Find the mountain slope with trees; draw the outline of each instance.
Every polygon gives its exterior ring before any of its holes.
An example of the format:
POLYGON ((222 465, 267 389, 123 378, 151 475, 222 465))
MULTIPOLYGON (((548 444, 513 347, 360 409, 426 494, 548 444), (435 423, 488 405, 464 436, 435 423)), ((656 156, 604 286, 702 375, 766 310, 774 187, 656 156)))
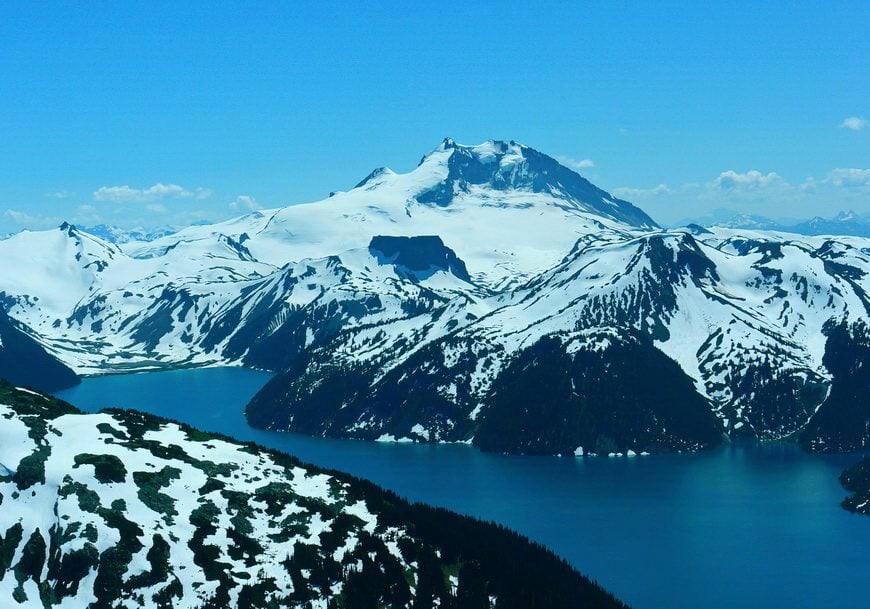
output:
POLYGON ((419 504, 411 504, 371 483, 304 464, 286 455, 134 411, 110 411, 86 415, 65 403, 0 381, 0 604, 25 607, 86 606, 95 609, 125 606, 153 608, 284 607, 376 608, 388 607, 477 609, 547 607, 621 608, 625 606, 547 550, 499 526, 419 504))

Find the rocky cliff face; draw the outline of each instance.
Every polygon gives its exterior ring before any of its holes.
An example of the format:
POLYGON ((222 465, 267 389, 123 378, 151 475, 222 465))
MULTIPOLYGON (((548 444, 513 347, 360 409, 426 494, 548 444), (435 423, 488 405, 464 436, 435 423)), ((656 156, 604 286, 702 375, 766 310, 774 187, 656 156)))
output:
POLYGON ((44 391, 55 391, 73 386, 79 382, 77 375, 70 369, 49 353, 14 321, 10 319, 0 304, 0 379, 6 379, 10 382, 44 391))

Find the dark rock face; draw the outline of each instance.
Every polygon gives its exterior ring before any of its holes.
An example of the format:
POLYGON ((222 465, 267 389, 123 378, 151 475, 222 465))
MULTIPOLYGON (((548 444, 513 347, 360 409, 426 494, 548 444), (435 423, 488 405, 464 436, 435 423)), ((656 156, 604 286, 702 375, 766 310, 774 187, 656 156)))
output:
POLYGON ((701 226, 695 223, 691 223, 686 226, 687 230, 688 229, 693 233, 691 234, 697 235, 712 234, 712 232, 701 226))
POLYGON ((867 393, 870 388, 870 328, 865 324, 854 324, 850 326, 842 325, 833 326, 829 331, 823 363, 834 378, 827 398, 800 434, 800 444, 809 450, 820 452, 854 452, 870 450, 870 398, 867 393))
POLYGON ((409 279, 423 278, 438 270, 449 272, 466 281, 471 281, 465 264, 456 254, 453 250, 446 246, 439 236, 374 236, 369 245, 369 252, 378 259, 379 264, 392 264, 401 270, 409 272, 401 273, 409 279))
POLYGON ((0 306, 0 378, 4 378, 13 384, 50 392, 73 386, 80 382, 76 374, 69 368, 45 351, 43 347, 18 327, 16 323, 8 317, 4 309, 0 306))
POLYGON ((484 451, 530 454, 570 454, 582 446, 585 453, 691 451, 715 446, 723 440, 722 425, 679 366, 654 348, 650 340, 638 335, 619 337, 613 333, 602 333, 600 344, 610 345, 600 350, 590 345, 569 350, 566 337, 546 337, 517 355, 497 377, 490 393, 479 403, 470 391, 477 363, 488 355, 463 350, 453 343, 437 343, 425 347, 379 379, 377 366, 335 367, 328 362, 328 348, 271 380, 250 403, 245 411, 250 425, 274 429, 285 429, 313 435, 375 439, 383 434, 435 441, 472 441, 484 451), (456 400, 448 400, 439 389, 448 378, 454 383, 456 400), (463 351, 452 368, 445 365, 444 351, 463 351), (469 414, 479 404, 481 415, 473 417, 469 414), (421 439, 417 424, 428 430, 421 439))
POLYGON ((842 505, 846 510, 867 515, 870 515, 870 457, 867 457, 855 465, 844 471, 840 477, 840 481, 843 487, 854 495, 844 499, 842 505))
POLYGON ((626 201, 617 199, 552 158, 531 148, 512 142, 496 141, 491 143, 495 156, 483 156, 472 147, 460 145, 448 138, 440 145, 443 150, 454 150, 448 161, 448 177, 431 189, 417 196, 417 202, 442 206, 448 206, 456 193, 466 191, 470 185, 486 186, 495 190, 523 189, 539 193, 547 193, 565 199, 568 207, 579 205, 587 210, 638 227, 653 228, 658 226, 645 212, 626 201))
POLYGON ((569 354, 559 339, 546 337, 520 354, 499 376, 491 392, 490 403, 473 442, 484 450, 530 454, 571 454, 581 446, 584 453, 604 454, 634 452, 692 451, 712 447, 722 442, 722 424, 711 411, 708 403, 696 391, 690 378, 672 361, 641 337, 615 339, 604 334, 598 340, 612 343, 605 349, 581 349, 569 354))

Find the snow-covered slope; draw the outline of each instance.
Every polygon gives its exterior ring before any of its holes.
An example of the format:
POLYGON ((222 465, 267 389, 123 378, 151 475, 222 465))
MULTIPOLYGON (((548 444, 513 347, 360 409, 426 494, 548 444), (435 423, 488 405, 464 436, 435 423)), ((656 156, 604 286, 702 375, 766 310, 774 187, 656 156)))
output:
MULTIPOLYGON (((20 234, 0 242, 0 259, 9 270, 0 278, 2 303, 47 349, 79 372, 94 373, 192 365, 247 365, 283 371, 248 408, 250 421, 267 427, 370 438, 469 441, 509 450, 487 430, 497 429, 534 452, 600 451, 687 450, 716 443, 723 433, 776 438, 800 432, 826 398, 833 378, 824 361, 830 330, 868 321, 870 240, 854 237, 809 237, 769 231, 696 227, 662 230, 641 210, 606 193, 546 155, 514 142, 493 141, 466 147, 447 139, 405 175, 379 168, 352 189, 322 201, 249 214, 224 223, 191 227, 157 240, 116 245, 67 225, 53 231, 20 234), (547 420, 503 399, 511 376, 533 386, 542 374, 540 362, 552 359, 572 369, 591 366, 594 371, 574 378, 561 403, 589 402, 590 414, 555 442, 523 437, 536 433, 530 419, 547 420), (641 356, 643 384, 624 383, 623 403, 636 405, 606 422, 609 363, 641 356), (714 419, 661 406, 666 397, 716 415, 714 419), (508 430, 498 419, 507 416, 517 428, 508 430), (521 375, 517 361, 529 363, 521 375)), ((548 409, 552 428, 564 423, 564 407, 548 409)))
MULTIPOLYGON (((376 236, 437 236, 464 263, 468 273, 458 287, 449 268, 440 270, 414 282, 420 289, 451 293, 457 290, 479 294, 517 284, 557 263, 579 236, 604 229, 651 228, 654 221, 632 205, 614 198, 550 158, 520 144, 492 141, 476 147, 460 146, 447 139, 407 175, 384 169, 376 171, 352 190, 319 202, 250 214, 221 224, 191 227, 161 239, 115 245, 66 224, 56 231, 24 232, 0 242, 0 258, 10 271, 0 279, 0 289, 11 315, 25 323, 62 359, 83 373, 177 365, 198 365, 238 360, 245 348, 233 348, 231 356, 223 352, 229 336, 246 322, 241 303, 290 272, 326 272, 324 287, 336 284, 329 263, 341 259, 356 283, 375 283, 362 291, 379 295, 388 273, 408 282, 408 278, 389 270, 377 254, 362 255, 376 236), (215 335, 213 326, 225 328, 215 335)), ((267 322, 273 332, 294 303, 314 300, 326 304, 317 287, 309 294, 272 294, 279 302, 257 308, 275 315, 267 322)), ((307 285, 321 285, 316 277, 307 285)))
MULTIPOLYGON (((643 336, 637 348, 648 349, 647 365, 641 360, 634 374, 645 379, 625 401, 637 400, 636 417, 646 417, 642 404, 662 402, 656 392, 669 391, 655 361, 655 351, 675 362, 692 383, 671 379, 682 393, 668 395, 689 404, 699 395, 718 416, 720 431, 776 439, 802 430, 826 397, 832 378, 824 363, 830 328, 867 320, 870 255, 866 242, 845 239, 838 241, 717 229, 696 237, 686 230, 632 235, 601 233, 584 237, 561 263, 516 289, 482 299, 473 310, 464 306, 346 333, 334 344, 310 351, 305 361, 270 383, 248 408, 249 418, 258 425, 364 438, 388 437, 480 442, 490 425, 504 430, 505 422, 493 420, 499 389, 519 372, 510 365, 549 337, 558 337, 565 355, 593 352, 616 367, 628 356, 620 338, 643 336), (333 370, 354 371, 355 385, 335 397, 337 412, 313 380, 333 370)), ((607 452, 683 449, 716 443, 706 422, 695 421, 689 444, 670 440, 664 425, 658 435, 628 437, 607 452)), ((582 424, 572 435, 563 433, 564 412, 554 412, 551 431, 560 430, 558 441, 538 443, 535 452, 566 452, 596 444, 598 438, 585 436, 582 424)), ((511 423, 529 435, 533 433, 531 413, 513 412, 511 423)), ((604 389, 589 387, 572 392, 591 405, 604 389)), ((528 399, 539 400, 554 388, 543 386, 528 399)), ((606 382, 614 369, 593 372, 606 382)), ((613 396, 626 388, 610 385, 613 396)), ((526 382, 533 384, 542 380, 530 375, 526 382)), ((644 423, 644 433, 659 424, 644 423)))
POLYGON ((546 155, 513 142, 490 141, 478 146, 461 146, 449 139, 423 158, 417 168, 406 174, 398 174, 386 168, 377 169, 349 192, 338 192, 324 201, 259 212, 218 225, 193 227, 147 245, 128 248, 133 255, 142 255, 181 239, 209 239, 220 233, 241 240, 257 259, 280 267, 289 261, 330 256, 349 249, 366 247, 373 235, 437 235, 464 260, 477 283, 489 286, 513 284, 558 262, 579 236, 606 228, 654 228, 656 223, 639 209, 606 193, 546 155))
POLYGON ((10 315, 26 324, 51 352, 80 372, 89 373, 129 368, 140 369, 164 365, 204 364, 222 361, 220 354, 203 353, 192 344, 192 337, 214 312, 208 307, 214 302, 224 306, 236 299, 246 283, 275 273, 275 267, 254 260, 245 248, 230 238, 221 236, 209 242, 191 242, 180 240, 152 258, 132 258, 116 246, 64 223, 59 229, 39 232, 25 231, 0 242, 0 257, 6 270, 0 281, 0 294, 10 315), (196 323, 187 317, 192 302, 207 301, 195 312, 201 316, 196 323))
POLYGON ((289 456, 212 435, 141 413, 118 411, 86 415, 63 403, 0 381, 0 606, 31 608, 215 608, 264 609, 268 607, 515 607, 528 606, 616 608, 625 607, 554 555, 506 530, 441 510, 410 504, 369 483, 305 465, 289 456), (516 569, 526 562, 534 567, 516 569))

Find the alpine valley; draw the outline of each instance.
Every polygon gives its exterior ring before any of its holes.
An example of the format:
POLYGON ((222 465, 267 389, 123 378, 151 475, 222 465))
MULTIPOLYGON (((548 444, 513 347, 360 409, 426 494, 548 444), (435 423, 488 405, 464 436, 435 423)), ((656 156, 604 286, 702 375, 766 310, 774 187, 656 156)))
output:
POLYGON ((223 223, 190 227, 148 241, 119 239, 116 244, 67 224, 51 231, 22 232, 0 242, 0 300, 18 336, 29 337, 62 364, 83 375, 189 366, 232 365, 269 369, 277 373, 246 408, 250 424, 271 429, 383 441, 470 442, 484 450, 528 454, 630 454, 659 451, 691 451, 715 446, 730 437, 793 438, 815 451, 860 451, 870 447, 870 401, 852 398, 866 391, 870 342, 870 239, 695 226, 665 230, 633 204, 614 197, 548 156, 510 140, 465 147, 447 138, 407 174, 378 168, 348 192, 336 192, 323 201, 255 212, 223 223))

